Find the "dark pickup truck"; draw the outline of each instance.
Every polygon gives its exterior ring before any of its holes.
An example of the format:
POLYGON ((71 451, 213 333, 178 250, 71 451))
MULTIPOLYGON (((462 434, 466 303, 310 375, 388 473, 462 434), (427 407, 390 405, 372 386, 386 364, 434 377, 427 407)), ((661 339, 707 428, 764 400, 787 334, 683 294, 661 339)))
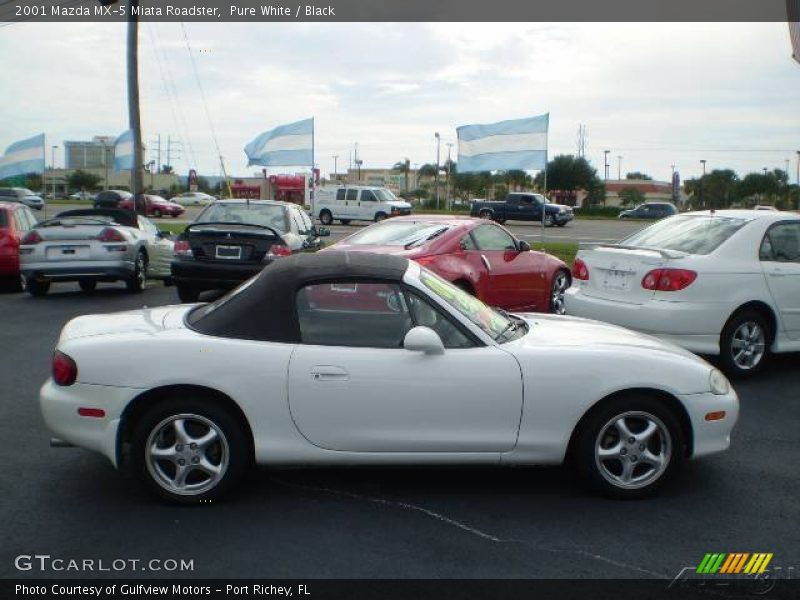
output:
POLYGON ((556 225, 562 227, 575 218, 571 207, 547 202, 541 194, 527 193, 510 193, 502 201, 495 201, 473 200, 471 208, 471 216, 475 216, 496 221, 502 223, 508 220, 533 221, 542 221, 542 206, 545 206, 544 224, 549 227, 556 225))

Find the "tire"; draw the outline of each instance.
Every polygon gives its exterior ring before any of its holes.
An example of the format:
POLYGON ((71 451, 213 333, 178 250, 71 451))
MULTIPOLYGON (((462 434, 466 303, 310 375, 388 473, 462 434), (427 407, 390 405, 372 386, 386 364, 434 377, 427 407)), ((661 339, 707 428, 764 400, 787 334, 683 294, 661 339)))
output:
POLYGON ((153 217, 156 218, 161 218, 162 214, 160 210, 159 209, 155 209, 153 212, 153 217))
POLYGON ((492 211, 487 209, 484 209, 479 212, 479 218, 487 220, 493 220, 493 215, 492 211))
POLYGON ((559 222, 561 223, 557 223, 555 224, 559 227, 565 227, 567 223, 565 222, 559 222))
POLYGON ((340 223, 345 226, 350 224, 351 220, 349 219, 340 219, 340 223))
POLYGON ((81 290, 85 292, 92 292, 96 289, 97 285, 97 281, 88 279, 82 279, 78 282, 81 290))
POLYGON ((127 290, 132 293, 140 293, 145 290, 147 282, 147 264, 144 252, 140 251, 137 255, 134 268, 134 273, 126 282, 127 290))
POLYGON ((387 218, 387 214, 383 212, 379 212, 375 214, 374 219, 375 223, 380 222, 386 219, 387 218))
POLYGON ((579 472, 590 486, 604 495, 620 499, 638 499, 652 495, 669 480, 685 459, 686 449, 684 434, 677 417, 664 401, 642 392, 620 395, 603 402, 588 413, 581 421, 574 440, 572 457, 579 472), (600 450, 606 450, 607 458, 600 458, 600 450), (650 428, 652 432, 648 437, 644 435, 650 428))
POLYGON ((544 226, 547 227, 552 227, 554 224, 554 220, 552 216, 550 215, 545 215, 544 220, 544 226))
POLYGON ((762 313, 752 310, 743 310, 736 313, 728 320, 720 336, 720 362, 723 370, 732 377, 740 378, 753 376, 763 369, 769 358, 769 351, 772 341, 772 329, 768 320, 762 313))
POLYGON ((333 220, 332 213, 328 210, 322 210, 319 215, 319 219, 322 224, 328 226, 332 224, 333 220))
POLYGON ((463 280, 459 280, 452 283, 463 291, 473 296, 477 295, 476 294, 474 289, 470 283, 463 280))
POLYGON ((3 291, 11 293, 17 293, 25 290, 25 283, 24 276, 20 275, 16 276, 11 276, 3 279, 2 283, 2 287, 3 291))
POLYGON ((198 301, 200 292, 196 289, 185 285, 176 285, 177 292, 179 298, 182 303, 195 303, 198 301))
POLYGON ((566 315, 564 299, 564 294, 571 284, 571 277, 568 271, 560 269, 555 274, 552 280, 549 307, 549 311, 554 314, 566 315))
POLYGON ((50 286, 50 281, 37 281, 36 279, 30 278, 31 279, 26 278, 25 288, 28 293, 33 296, 42 296, 46 295, 49 290, 50 286))
POLYGON ((134 424, 128 465, 131 474, 144 489, 167 501, 178 504, 197 504, 218 499, 240 482, 250 462, 248 437, 240 421, 226 409, 209 398, 179 393, 173 397, 159 401, 134 424))

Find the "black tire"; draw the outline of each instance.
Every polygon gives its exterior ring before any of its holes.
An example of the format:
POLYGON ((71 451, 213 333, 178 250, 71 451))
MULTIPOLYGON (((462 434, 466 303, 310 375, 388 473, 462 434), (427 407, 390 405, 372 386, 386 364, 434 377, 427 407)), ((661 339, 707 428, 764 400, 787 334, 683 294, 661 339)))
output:
POLYGON ((678 418, 670 407, 661 399, 645 392, 634 392, 620 395, 607 399, 591 410, 580 422, 573 441, 571 458, 585 482, 597 491, 607 496, 620 499, 640 499, 651 495, 664 485, 685 460, 686 450, 684 434, 678 418), (621 445, 620 455, 602 460, 596 458, 595 449, 610 446, 611 450, 621 445), (654 435, 646 442, 636 439, 644 430, 637 427, 646 424, 645 417, 656 426, 654 435), (662 466, 657 467, 649 463, 649 459, 639 457, 648 451, 654 457, 664 455, 662 466), (633 434, 625 440, 615 424, 620 418, 633 434), (642 479, 625 484, 619 478, 624 477, 626 467, 630 469, 631 477, 642 479), (653 452, 657 448, 661 449, 658 455, 653 452))
POLYGON ((349 219, 340 219, 340 223, 345 226, 350 224, 351 220, 349 219))
POLYGON ((375 214, 374 219, 375 222, 380 222, 386 219, 389 216, 385 213, 383 212, 379 212, 375 214))
POLYGON ((319 215, 319 219, 322 224, 327 226, 331 225, 333 221, 333 217, 331 212, 328 209, 321 211, 319 215))
POLYGON ((92 292, 96 289, 97 285, 97 281, 89 279, 81 279, 78 283, 81 290, 85 292, 92 292))
POLYGON ((559 227, 565 227, 567 223, 565 222, 560 222, 555 224, 559 227))
POLYGON ((134 272, 129 279, 126 280, 126 286, 128 291, 132 293, 140 293, 145 290, 147 282, 147 262, 144 252, 139 251, 135 263, 134 272))
POLYGON ((200 292, 198 289, 184 285, 176 284, 177 293, 179 298, 182 303, 195 303, 198 301, 200 292))
POLYGON ((489 220, 493 220, 493 214, 491 210, 487 209, 482 209, 484 210, 480 210, 478 216, 482 219, 489 220))
POLYGON ((751 377, 761 371, 769 360, 770 350, 773 337, 772 327, 768 319, 760 312, 753 310, 745 309, 736 313, 728 320, 720 336, 720 364, 722 368, 729 376, 737 378, 751 377), (744 340, 742 335, 748 325, 757 327, 760 334, 749 340, 744 340), (755 358, 755 362, 749 367, 744 366, 755 358), (735 348, 743 344, 746 348, 735 348), (743 356, 738 356, 740 351, 744 352, 743 356))
POLYGON ((250 463, 250 442, 244 426, 232 413, 209 397, 178 393, 173 397, 161 399, 134 424, 128 466, 130 473, 145 490, 168 502, 184 505, 206 503, 220 498, 240 482, 250 463), (173 450, 180 458, 152 458, 148 452, 154 443, 160 448, 173 450), (195 488, 181 490, 175 483, 179 468, 178 461, 184 461, 180 466, 187 467, 186 484, 195 488), (174 420, 183 418, 188 437, 181 440, 177 437, 174 420), (213 429, 218 436, 205 447, 195 442, 213 429), (204 464, 219 468, 221 472, 217 475, 192 464, 204 464))
POLYGON ((544 220, 544 226, 547 227, 553 227, 554 223, 554 218, 550 215, 545 215, 544 220))
POLYGON ((27 278, 26 281, 25 288, 28 293, 33 296, 37 296, 37 297, 46 295, 48 293, 50 286, 50 281, 40 281, 33 278, 27 278))
POLYGON ((460 289, 465 292, 475 297, 475 290, 469 282, 462 280, 456 280, 453 284, 460 289))
POLYGON ((24 278, 21 274, 16 276, 11 276, 6 278, 2 281, 2 285, 3 291, 11 293, 17 293, 25 290, 25 285, 24 278))
POLYGON ((552 280, 549 307, 549 312, 555 314, 561 315, 566 314, 564 303, 564 294, 571 284, 571 277, 570 272, 564 269, 560 269, 555 274, 552 280))
POLYGON ((161 218, 162 214, 160 210, 159 209, 155 209, 153 212, 153 217, 156 218, 161 218))

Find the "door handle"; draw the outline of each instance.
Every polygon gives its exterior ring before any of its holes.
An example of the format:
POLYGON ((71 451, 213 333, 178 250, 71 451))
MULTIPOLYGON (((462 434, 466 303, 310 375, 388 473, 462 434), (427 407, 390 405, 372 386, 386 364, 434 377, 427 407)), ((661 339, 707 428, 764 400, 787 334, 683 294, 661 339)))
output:
POLYGON ((487 270, 491 271, 492 269, 490 262, 488 260, 485 255, 481 254, 481 258, 487 270))
POLYGON ((345 381, 349 379, 349 375, 347 371, 340 367, 323 365, 313 366, 310 372, 313 379, 319 381, 345 381))

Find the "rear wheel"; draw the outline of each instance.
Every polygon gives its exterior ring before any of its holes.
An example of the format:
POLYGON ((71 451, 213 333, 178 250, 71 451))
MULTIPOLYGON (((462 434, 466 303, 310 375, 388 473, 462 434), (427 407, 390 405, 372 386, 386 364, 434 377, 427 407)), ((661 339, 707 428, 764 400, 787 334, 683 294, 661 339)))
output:
POLYGON ((155 404, 134 426, 129 466, 133 475, 145 489, 170 502, 181 504, 198 503, 218 498, 239 483, 249 463, 247 434, 238 419, 227 410, 206 398, 187 395, 180 395, 155 404))
POLYGON ((97 286, 97 282, 95 280, 83 279, 78 282, 81 290, 85 292, 91 292, 95 290, 97 286))
POLYGON ((333 218, 332 213, 328 210, 322 210, 319 215, 319 219, 322 224, 328 226, 333 222, 333 218))
POLYGON ((50 282, 45 280, 37 280, 33 278, 27 278, 25 284, 25 288, 28 293, 33 296, 42 296, 46 295, 49 290, 50 286, 50 282))
POLYGON ((685 443, 682 430, 677 418, 664 402, 647 394, 634 393, 610 399, 591 411, 582 421, 577 432, 573 449, 576 465, 588 483, 605 495, 623 499, 633 499, 645 497, 654 493, 666 482, 682 462, 685 455, 685 443))
POLYGON ((182 303, 194 303, 198 301, 200 292, 196 289, 185 285, 176 285, 178 296, 182 303))
POLYGON ((571 281, 569 273, 564 270, 558 270, 554 276, 551 288, 550 305, 550 312, 556 314, 562 315, 566 313, 564 297, 566 290, 571 286, 571 281))
POLYGON ((155 209, 153 212, 153 217, 158 218, 160 218, 162 215, 161 211, 159 209, 155 209))
POLYGON ((139 252, 137 255, 134 267, 134 272, 126 282, 127 291, 134 293, 142 293, 146 287, 147 280, 146 277, 146 270, 147 266, 145 256, 143 252, 139 252))
POLYGON ((720 337, 720 358, 723 369, 730 375, 734 377, 745 377, 754 375, 762 369, 768 360, 769 348, 771 341, 771 329, 767 320, 761 313, 751 310, 744 310, 732 316, 724 328, 720 337))
POLYGON ((350 219, 340 219, 340 223, 343 225, 349 225, 351 221, 350 219))
POLYGON ((479 216, 481 219, 490 220, 494 217, 491 211, 487 209, 486 209, 479 211, 479 216))
POLYGON ((377 222, 383 221, 387 218, 387 214, 383 212, 378 212, 374 217, 374 221, 377 222))
POLYGON ((565 227, 567 223, 565 222, 560 222, 555 224, 560 227, 565 227))

